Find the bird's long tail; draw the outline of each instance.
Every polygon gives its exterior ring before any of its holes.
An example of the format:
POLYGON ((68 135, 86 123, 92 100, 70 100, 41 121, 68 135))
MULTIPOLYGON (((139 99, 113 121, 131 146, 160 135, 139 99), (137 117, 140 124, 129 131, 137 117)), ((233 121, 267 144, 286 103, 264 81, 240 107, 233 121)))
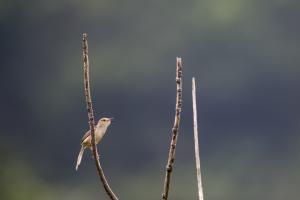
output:
POLYGON ((85 148, 82 144, 77 160, 76 167, 76 171, 77 171, 82 159, 83 154, 85 149, 85 148))

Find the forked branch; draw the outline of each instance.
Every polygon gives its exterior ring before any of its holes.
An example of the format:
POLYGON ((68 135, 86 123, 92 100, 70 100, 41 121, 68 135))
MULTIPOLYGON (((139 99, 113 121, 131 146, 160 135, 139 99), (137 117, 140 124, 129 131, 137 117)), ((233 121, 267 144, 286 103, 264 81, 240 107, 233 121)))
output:
POLYGON ((170 145, 168 159, 166 167, 166 172, 164 182, 164 187, 162 197, 163 200, 167 200, 168 198, 170 185, 171 175, 173 168, 175 157, 175 153, 177 141, 177 139, 179 131, 180 118, 182 107, 182 59, 177 57, 176 60, 176 83, 177 87, 176 98, 175 117, 174 124, 172 130, 172 137, 170 145))
POLYGON ((92 139, 92 150, 95 163, 98 174, 100 179, 107 194, 111 200, 118 200, 118 199, 115 194, 114 194, 107 181, 100 163, 99 156, 96 145, 95 140, 95 123, 92 104, 90 88, 89 73, 89 67, 88 48, 87 35, 85 32, 83 35, 83 58, 84 78, 84 89, 87 108, 89 123, 92 139))
POLYGON ((194 133, 194 137, 195 151, 196 169, 197 178, 198 192, 198 200, 203 200, 203 191, 201 175, 200 158, 199 148, 198 135, 198 128, 197 115, 197 111, 196 92, 195 79, 193 76, 192 83, 192 92, 193 110, 193 115, 194 133))

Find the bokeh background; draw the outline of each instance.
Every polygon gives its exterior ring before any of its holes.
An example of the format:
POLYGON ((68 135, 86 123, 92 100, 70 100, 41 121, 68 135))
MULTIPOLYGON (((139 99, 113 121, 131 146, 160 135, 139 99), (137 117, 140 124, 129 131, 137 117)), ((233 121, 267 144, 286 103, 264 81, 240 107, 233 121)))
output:
POLYGON ((171 187, 170 200, 196 199, 196 183, 193 148, 191 89, 191 78, 195 75, 197 82, 200 143, 205 199, 235 200, 262 199, 299 199, 300 169, 300 108, 299 77, 300 51, 299 0, 204 0, 178 1, 102 0, 72 1, 62 0, 42 1, 1 0, 0 5, 1 94, 0 159, 0 200, 55 199, 71 200, 88 199, 108 199, 98 180, 90 152, 86 152, 79 171, 75 172, 75 161, 80 147, 79 142, 84 132, 88 129, 87 116, 83 92, 83 80, 81 39, 83 31, 88 33, 89 41, 92 93, 96 118, 111 116, 116 119, 99 147, 104 170, 112 187, 120 199, 160 199, 165 168, 174 117, 175 93, 175 56, 182 56, 184 63, 184 92, 182 120, 171 187))

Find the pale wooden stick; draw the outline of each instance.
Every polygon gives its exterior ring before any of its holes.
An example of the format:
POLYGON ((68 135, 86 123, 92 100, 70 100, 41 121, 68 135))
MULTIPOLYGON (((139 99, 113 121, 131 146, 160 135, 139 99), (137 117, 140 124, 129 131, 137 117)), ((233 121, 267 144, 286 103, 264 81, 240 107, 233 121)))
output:
POLYGON ((167 200, 168 198, 170 183, 171 175, 174 163, 175 157, 175 152, 176 148, 177 138, 179 131, 180 118, 182 107, 182 59, 177 57, 176 60, 176 82, 177 88, 176 97, 175 118, 173 127, 172 132, 172 137, 170 146, 169 151, 168 159, 166 167, 166 171, 164 183, 164 188, 163 192, 162 197, 163 200, 167 200))
POLYGON ((198 190, 198 198, 199 200, 203 200, 203 190, 201 177, 200 158, 199 148, 198 137, 198 126, 197 117, 196 92, 195 79, 193 76, 192 81, 192 92, 193 110, 193 114, 194 132, 194 137, 195 151, 196 169, 197 176, 198 190))
POLYGON ((92 105, 89 76, 89 69, 88 48, 87 35, 85 32, 83 35, 83 60, 84 66, 83 64, 84 72, 84 89, 87 107, 88 116, 90 129, 92 138, 92 150, 95 163, 98 174, 101 181, 107 194, 111 200, 118 200, 118 199, 115 194, 114 194, 107 181, 100 163, 99 156, 96 145, 95 140, 95 123, 92 105))

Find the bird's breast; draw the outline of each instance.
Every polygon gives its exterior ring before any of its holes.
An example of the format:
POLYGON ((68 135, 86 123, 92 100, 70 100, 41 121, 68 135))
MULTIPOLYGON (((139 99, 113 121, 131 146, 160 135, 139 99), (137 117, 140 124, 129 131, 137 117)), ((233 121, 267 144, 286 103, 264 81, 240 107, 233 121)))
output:
POLYGON ((106 130, 106 128, 100 127, 99 126, 96 130, 95 135, 95 139, 97 144, 100 142, 105 134, 106 130))

